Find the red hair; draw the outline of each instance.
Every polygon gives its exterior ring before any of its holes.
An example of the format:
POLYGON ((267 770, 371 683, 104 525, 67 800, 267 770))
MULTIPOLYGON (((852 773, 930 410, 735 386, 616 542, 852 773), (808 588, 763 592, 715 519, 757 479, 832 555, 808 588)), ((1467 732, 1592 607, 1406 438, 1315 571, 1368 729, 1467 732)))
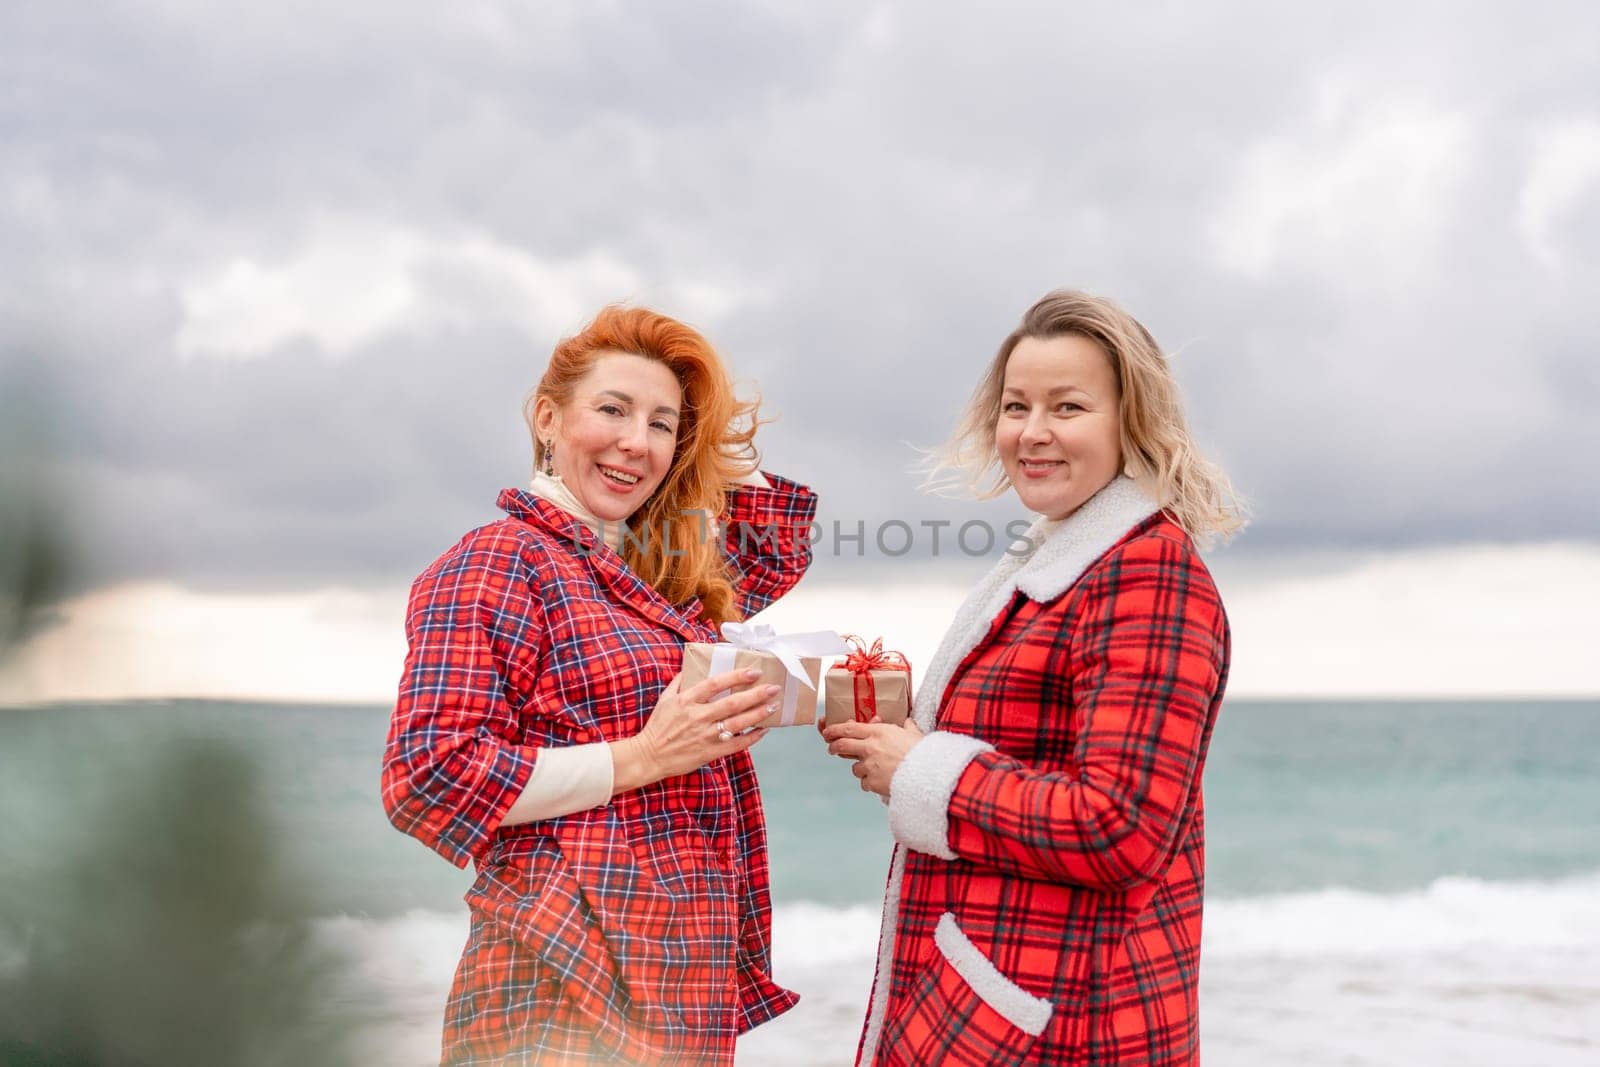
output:
POLYGON ((623 557, 635 572, 677 607, 699 597, 703 615, 715 624, 739 618, 733 586, 727 572, 719 538, 707 538, 710 522, 725 511, 728 487, 756 468, 757 458, 754 446, 759 401, 739 401, 720 357, 702 334, 681 322, 647 309, 611 305, 603 309, 581 332, 557 343, 543 377, 524 403, 524 414, 533 437, 535 469, 542 465, 544 448, 535 426, 535 403, 543 395, 563 407, 572 399, 576 386, 602 354, 618 351, 656 360, 672 371, 684 395, 672 464, 660 485, 627 521, 633 535, 623 538, 623 557))

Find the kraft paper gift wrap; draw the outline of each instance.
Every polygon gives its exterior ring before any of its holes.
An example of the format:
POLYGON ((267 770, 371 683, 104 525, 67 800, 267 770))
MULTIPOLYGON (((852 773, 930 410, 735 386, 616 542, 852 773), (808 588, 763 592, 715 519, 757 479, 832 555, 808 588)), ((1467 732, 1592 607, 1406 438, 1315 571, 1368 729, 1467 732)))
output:
POLYGON ((908 717, 912 700, 910 664, 901 653, 883 650, 881 638, 874 641, 870 649, 854 635, 842 635, 852 648, 847 661, 827 671, 825 683, 825 722, 829 725, 850 721, 870 722, 875 716, 887 723, 901 723, 908 717))
POLYGON ((848 653, 849 648, 838 634, 830 630, 780 636, 769 625, 728 622, 722 625, 723 641, 716 644, 689 643, 684 646, 680 685, 684 689, 708 677, 735 669, 754 668, 763 672, 755 685, 775 684, 783 687, 778 711, 760 723, 761 727, 808 725, 816 721, 822 658, 848 653))

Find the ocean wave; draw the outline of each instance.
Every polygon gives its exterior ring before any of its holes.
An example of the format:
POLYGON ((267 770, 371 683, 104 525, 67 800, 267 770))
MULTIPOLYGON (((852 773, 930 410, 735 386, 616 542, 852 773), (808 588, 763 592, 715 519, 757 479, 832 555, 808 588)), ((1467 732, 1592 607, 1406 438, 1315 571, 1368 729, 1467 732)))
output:
MULTIPOLYGON (((1215 900, 1206 903, 1204 951, 1209 955, 1312 955, 1413 952, 1419 953, 1478 948, 1600 947, 1600 871, 1556 881, 1493 881, 1462 877, 1443 877, 1420 889, 1386 893, 1342 888, 1215 900)), ((415 910, 389 918, 330 917, 316 921, 320 938, 377 982, 457 957, 466 937, 466 913, 415 910)), ((879 901, 846 906, 801 901, 775 907, 773 921, 775 948, 786 965, 810 970, 874 957, 881 914, 879 901)))
MULTIPOLYGON (((1207 902, 1203 951, 1208 961, 1276 961, 1414 957, 1493 958, 1543 950, 1561 956, 1600 959, 1600 872, 1558 881, 1498 882, 1458 877, 1442 878, 1421 889, 1384 894, 1342 888, 1207 902)), ((466 936, 466 913, 417 910, 389 918, 329 917, 315 922, 320 941, 348 965, 349 986, 411 1006, 433 1005, 443 996, 466 936)), ((844 906, 797 901, 776 907, 773 918, 774 957, 780 977, 797 983, 820 982, 851 998, 864 994, 876 957, 880 918, 878 903, 844 906)))
MULTIPOLYGON (((1203 950, 1208 958, 1265 956, 1276 957, 1413 953, 1421 954, 1480 949, 1589 949, 1600 955, 1600 871, 1555 881, 1496 881, 1447 876, 1419 889, 1388 893, 1341 888, 1206 901, 1203 950)), ((775 954, 787 965, 807 969, 874 958, 881 916, 878 904, 840 907, 804 902, 780 906, 774 913, 775 954)))
POLYGON ((1420 889, 1387 894, 1339 888, 1268 896, 1209 900, 1205 908, 1204 951, 1211 956, 1427 953, 1462 949, 1495 948, 1499 949, 1600 947, 1600 872, 1554 881, 1497 882, 1464 877, 1443 877, 1420 889))
MULTIPOLYGON (((1390 893, 1341 888, 1206 901, 1204 950, 1207 957, 1418 953, 1480 948, 1600 949, 1600 871, 1552 881, 1494 881, 1463 877, 1443 877, 1422 888, 1390 893)), ((380 986, 410 986, 418 974, 450 970, 466 939, 467 919, 465 908, 449 911, 414 909, 392 917, 328 916, 312 920, 318 941, 349 964, 353 977, 380 986)), ((800 900, 776 907, 773 916, 774 949, 785 965, 810 971, 874 958, 881 916, 880 901, 841 906, 800 900)), ((0 927, 0 972, 17 973, 28 955, 18 932, 0 927)))

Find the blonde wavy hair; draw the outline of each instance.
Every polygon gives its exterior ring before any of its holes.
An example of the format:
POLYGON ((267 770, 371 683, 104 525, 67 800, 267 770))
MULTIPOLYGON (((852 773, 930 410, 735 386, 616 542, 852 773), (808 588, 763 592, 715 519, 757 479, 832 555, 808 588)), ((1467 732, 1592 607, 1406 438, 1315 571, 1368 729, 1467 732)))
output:
POLYGON ((671 603, 679 606, 698 596, 704 616, 716 624, 739 619, 735 592, 725 565, 720 539, 707 537, 711 521, 726 510, 727 488, 754 470, 759 460, 754 446, 759 400, 739 401, 720 357, 705 337, 688 325, 651 310, 611 304, 580 332, 557 343, 542 379, 524 401, 524 416, 533 439, 535 471, 544 463, 544 445, 537 432, 535 410, 539 396, 546 396, 563 408, 573 397, 576 386, 601 356, 613 352, 631 353, 661 362, 675 375, 684 396, 672 462, 660 485, 627 521, 635 536, 623 538, 623 557, 632 569, 671 603))
POLYGON ((1158 503, 1200 545, 1228 540, 1246 525, 1248 510, 1221 468, 1199 455, 1184 417, 1179 390, 1164 352, 1146 328, 1112 300, 1063 288, 1047 294, 1026 311, 1019 326, 1006 337, 966 406, 950 439, 930 454, 924 488, 939 491, 958 487, 986 500, 1000 495, 1012 485, 1001 467, 995 440, 1006 368, 1013 350, 1023 338, 1046 340, 1065 335, 1080 335, 1096 343, 1108 357, 1118 384, 1123 470, 1150 491, 1158 503))

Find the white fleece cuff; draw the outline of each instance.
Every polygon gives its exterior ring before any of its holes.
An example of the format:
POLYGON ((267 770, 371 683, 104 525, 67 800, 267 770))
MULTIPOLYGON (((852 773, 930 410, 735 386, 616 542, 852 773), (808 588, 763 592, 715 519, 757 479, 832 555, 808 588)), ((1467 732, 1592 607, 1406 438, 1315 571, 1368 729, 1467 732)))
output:
POLYGON ((891 779, 889 802, 889 825, 894 838, 907 847, 948 860, 956 859, 956 855, 948 846, 948 805, 957 782, 970 760, 995 746, 969 736, 945 731, 934 731, 923 738, 907 753, 891 779))
POLYGON ((513 825, 558 817, 606 804, 611 798, 614 779, 614 766, 609 744, 605 741, 561 747, 539 748, 534 768, 523 791, 503 821, 503 825, 513 825))

